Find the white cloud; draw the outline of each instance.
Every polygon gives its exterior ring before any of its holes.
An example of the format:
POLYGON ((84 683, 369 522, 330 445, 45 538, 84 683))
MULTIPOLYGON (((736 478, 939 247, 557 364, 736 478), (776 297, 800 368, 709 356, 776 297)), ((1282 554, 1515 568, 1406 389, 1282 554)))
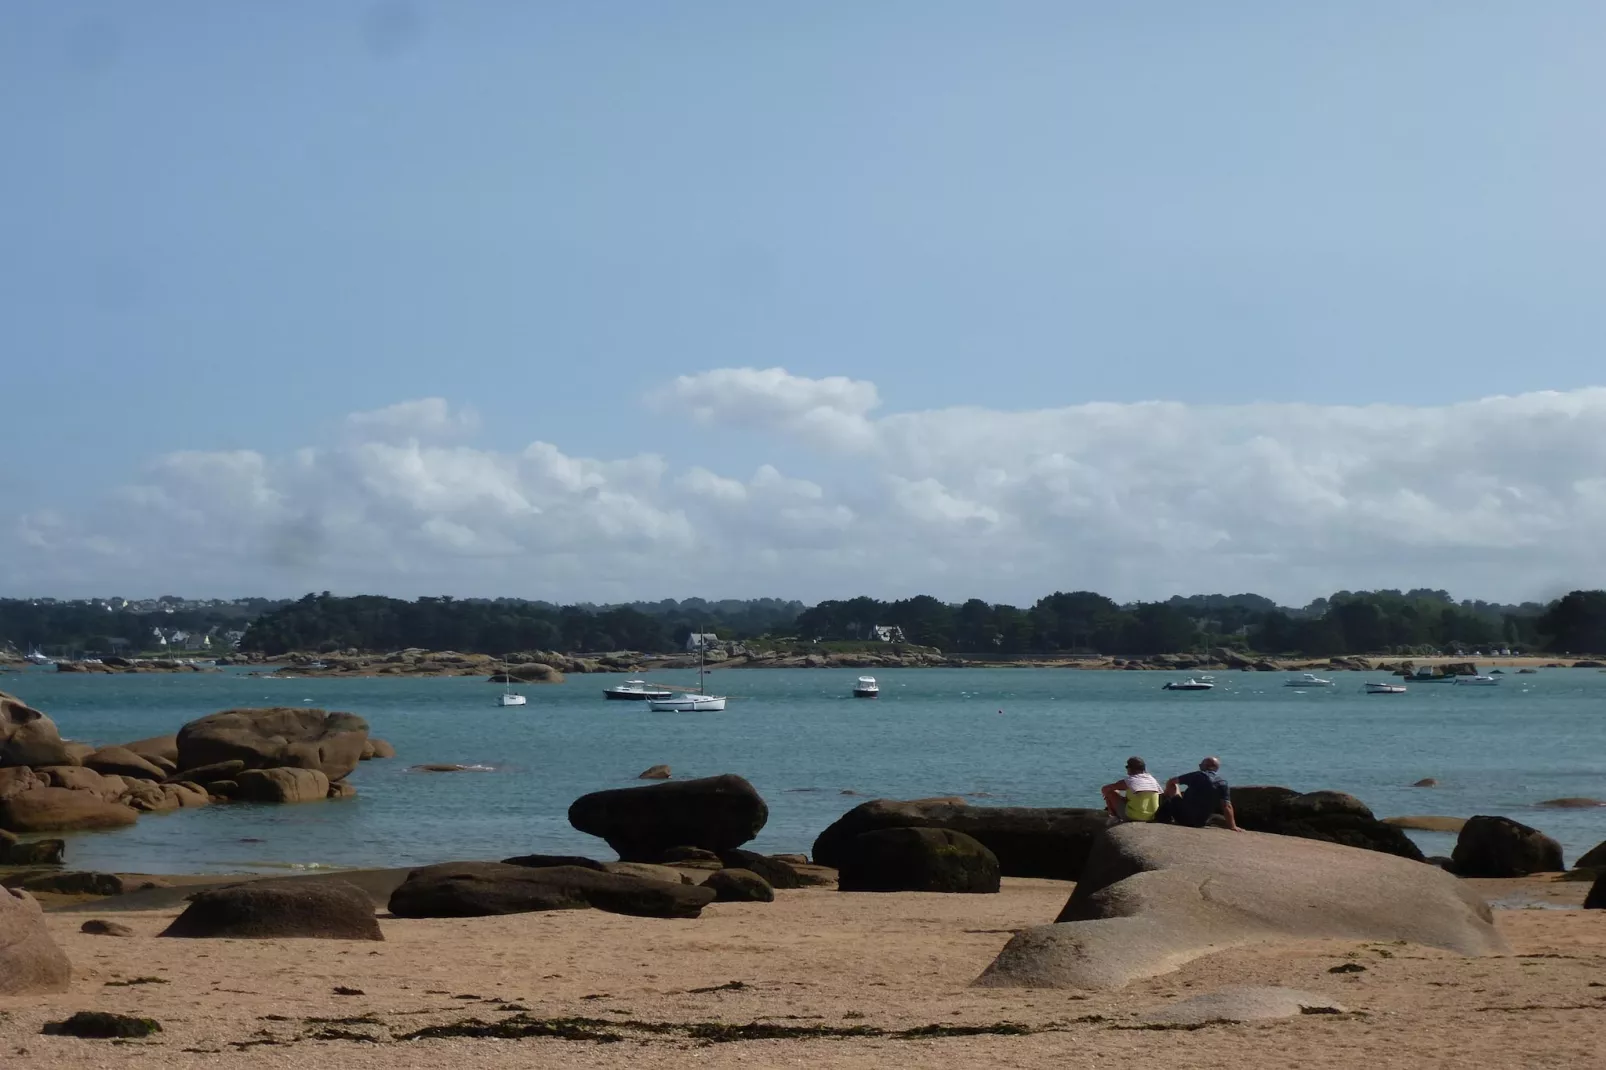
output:
POLYGON ((680 377, 651 399, 661 409, 685 409, 700 424, 762 430, 776 428, 805 436, 815 444, 848 451, 862 448, 873 439, 873 428, 866 416, 881 404, 875 384, 836 376, 816 379, 795 376, 778 367, 769 369, 725 368, 680 377))
POLYGON ((874 384, 842 378, 808 380, 779 370, 727 369, 678 378, 656 402, 685 407, 702 421, 768 432, 777 451, 815 450, 808 480, 761 463, 746 476, 650 454, 601 459, 572 456, 550 442, 506 452, 438 440, 469 430, 462 413, 436 398, 349 418, 342 439, 276 456, 251 451, 174 453, 156 460, 101 513, 41 508, 14 521, 0 583, 15 594, 124 589, 132 582, 168 590, 357 590, 517 595, 563 599, 774 594, 813 599, 864 593, 1022 600, 1055 589, 1089 587, 1127 598, 1213 590, 1255 590, 1292 601, 1344 587, 1429 585, 1479 597, 1524 598, 1606 581, 1598 534, 1606 520, 1606 388, 1526 395, 1439 406, 1091 404, 1010 413, 967 407, 872 416, 880 401, 874 384))

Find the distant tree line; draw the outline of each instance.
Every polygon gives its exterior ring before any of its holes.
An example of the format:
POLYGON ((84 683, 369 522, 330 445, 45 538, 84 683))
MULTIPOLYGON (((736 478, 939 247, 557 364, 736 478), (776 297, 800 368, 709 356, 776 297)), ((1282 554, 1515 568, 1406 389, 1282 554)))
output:
MULTIPOLYGON (((602 606, 505 599, 338 597, 325 592, 285 603, 259 602, 261 613, 247 626, 241 648, 275 655, 289 651, 390 650, 412 647, 494 653, 541 649, 575 652, 625 649, 655 652, 684 650, 689 633, 713 633, 724 639, 808 643, 873 641, 877 628, 897 628, 905 641, 955 653, 1011 657, 1079 653, 1131 656, 1228 648, 1265 653, 1319 657, 1352 654, 1411 654, 1498 649, 1606 654, 1606 591, 1575 591, 1553 602, 1512 605, 1453 599, 1443 590, 1337 592, 1295 609, 1254 594, 1176 596, 1162 602, 1119 603, 1094 592, 1054 592, 1026 608, 972 599, 956 605, 926 595, 886 602, 866 597, 822 602, 812 607, 777 599, 708 601, 699 598, 602 606)), ((134 614, 85 603, 0 600, 0 641, 20 650, 34 644, 50 652, 143 649, 154 626, 195 630, 243 627, 238 607, 134 614)))
POLYGON ((769 599, 711 602, 698 598, 602 607, 513 600, 460 600, 447 596, 421 598, 413 602, 379 596, 336 597, 326 593, 306 596, 258 618, 247 631, 240 647, 272 655, 294 650, 327 652, 340 649, 383 650, 417 648, 498 654, 524 650, 591 651, 628 650, 659 652, 684 649, 691 633, 713 633, 724 639, 748 638, 790 628, 804 606, 800 602, 769 599))
POLYGON ((244 629, 258 615, 283 603, 279 600, 243 599, 236 603, 188 608, 184 600, 173 595, 157 600, 163 608, 145 611, 117 608, 101 600, 62 601, 56 600, 0 599, 0 647, 9 647, 23 653, 35 648, 53 656, 69 657, 84 653, 143 652, 159 648, 155 629, 184 631, 199 636, 244 629))

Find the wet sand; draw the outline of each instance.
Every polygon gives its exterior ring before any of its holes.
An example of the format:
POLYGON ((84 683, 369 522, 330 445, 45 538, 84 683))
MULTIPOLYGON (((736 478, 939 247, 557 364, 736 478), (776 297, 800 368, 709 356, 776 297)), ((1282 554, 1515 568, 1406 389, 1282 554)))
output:
POLYGON ((644 1062, 656 1068, 796 1065, 865 1067, 1176 1065, 1249 1068, 1386 1066, 1571 1067, 1601 1064, 1606 1020, 1606 912, 1575 910, 1588 884, 1539 879, 1474 882, 1488 898, 1516 907, 1496 912, 1513 954, 1476 960, 1412 946, 1323 941, 1236 949, 1190 963, 1178 972, 1110 994, 969 988, 1015 929, 1052 920, 1070 891, 1062 882, 1008 879, 1001 895, 846 894, 818 889, 779 893, 774 904, 714 904, 696 921, 662 921, 576 911, 476 919, 382 920, 383 944, 304 940, 208 941, 155 939, 179 906, 105 914, 137 931, 135 938, 90 937, 77 929, 95 910, 53 911, 48 924, 75 964, 70 994, 10 999, 0 1009, 0 1051, 8 1068, 233 1067, 585 1067, 644 1062), (1139 1028, 1136 1012, 1232 984, 1277 984, 1330 995, 1353 1012, 1184 1030, 1139 1028), (164 1031, 151 1040, 118 1043, 38 1035, 42 1024, 86 1008, 156 1017, 164 1031), (522 1020, 594 1019, 556 1024, 577 1037, 394 1039, 420 1029, 475 1019, 494 1024, 520 1015, 522 1020), (931 1027, 980 1029, 976 1036, 842 1036, 865 1027, 894 1033, 931 1027), (731 1040, 710 1022, 783 1031, 773 1039, 731 1040))

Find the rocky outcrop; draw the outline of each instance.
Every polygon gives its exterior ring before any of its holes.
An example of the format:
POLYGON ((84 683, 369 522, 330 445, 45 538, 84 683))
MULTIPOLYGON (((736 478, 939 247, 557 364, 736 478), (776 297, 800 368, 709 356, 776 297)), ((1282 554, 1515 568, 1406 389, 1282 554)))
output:
POLYGON ((151 761, 125 748, 117 746, 108 746, 96 750, 83 760, 83 766, 98 773, 156 781, 165 780, 169 773, 151 761))
POLYGON ((1382 819, 1386 824, 1402 829, 1454 833, 1459 833, 1466 824, 1466 819, 1445 816, 1423 815, 1407 815, 1382 819))
POLYGON ((1243 944, 1327 939, 1401 941, 1472 955, 1500 954, 1506 950, 1487 904, 1473 889, 1437 868, 1387 854, 1306 839, 1161 825, 1124 824, 1110 829, 1096 844, 1080 880, 1056 923, 1017 933, 978 981, 983 986, 1099 989, 1119 987, 1135 980, 1166 973, 1199 956, 1243 944))
POLYGON ((711 873, 703 882, 701 886, 714 892, 716 902, 772 902, 776 896, 773 887, 760 876, 748 870, 735 868, 726 868, 711 873))
POLYGON ((659 764, 650 767, 638 775, 637 779, 648 780, 666 780, 671 778, 671 766, 663 764, 659 764))
POLYGON ((71 966, 64 952, 55 944, 46 927, 43 913, 36 901, 25 892, 0 887, 0 996, 14 996, 67 991, 71 976, 71 966))
POLYGON ((396 757, 396 751, 392 744, 382 739, 370 736, 364 745, 359 760, 366 761, 380 759, 388 759, 396 757))
POLYGON ((16 834, 0 828, 0 865, 16 866, 58 865, 64 860, 65 842, 59 839, 37 839, 23 842, 16 834))
POLYGON ((302 768, 319 770, 331 781, 342 779, 356 768, 368 737, 368 723, 354 714, 310 708, 229 709, 186 724, 177 735, 179 773, 187 779, 199 779, 189 773, 197 768, 232 760, 243 761, 247 769, 302 768))
POLYGON ((713 889, 567 866, 539 868, 484 862, 456 862, 415 869, 391 895, 388 908, 398 917, 469 917, 555 910, 593 908, 627 915, 663 918, 694 918, 715 896, 713 889))
POLYGON ((149 760, 158 759, 176 765, 178 758, 178 751, 176 735, 164 735, 137 740, 123 745, 123 749, 149 760))
POLYGON ((296 803, 320 801, 329 797, 330 781, 320 769, 279 767, 266 769, 247 769, 234 776, 236 790, 232 798, 238 801, 281 803, 296 803))
POLYGON ((108 829, 129 826, 137 821, 137 813, 131 807, 107 800, 91 792, 55 787, 36 787, 0 801, 0 828, 19 833, 108 829))
POLYGON ((1466 877, 1520 877, 1535 873, 1560 871, 1565 868, 1560 843, 1538 830, 1505 817, 1480 815, 1471 817, 1461 831, 1451 857, 1457 874, 1466 877))
POLYGON ((994 893, 1000 890, 1000 867, 996 855, 972 837, 946 828, 906 827, 884 829, 857 835, 845 845, 839 865, 838 888, 844 892, 886 892, 909 891, 957 893, 994 893))
POLYGON ((857 806, 823 831, 813 844, 812 855, 816 864, 840 869, 846 844, 860 834, 881 829, 905 827, 948 828, 975 838, 997 857, 1003 876, 1076 880, 1094 841, 1107 825, 1104 810, 1073 808, 970 807, 963 798, 951 797, 910 801, 877 799, 857 806))
POLYGON ((347 881, 322 877, 261 880, 205 890, 192 895, 188 906, 160 935, 166 937, 249 939, 302 938, 357 940, 380 940, 384 938, 374 914, 373 902, 367 893, 347 881))
POLYGON ((49 717, 11 695, 0 691, 0 767, 66 765, 75 764, 54 723, 49 717))
POLYGON ((1285 787, 1251 786, 1231 789, 1237 823, 1244 829, 1328 842, 1395 855, 1421 862, 1425 856, 1402 830, 1377 819, 1366 805, 1354 796, 1332 791, 1301 793, 1285 787))
POLYGON ((489 682, 503 684, 558 684, 565 681, 563 673, 549 665, 538 663, 531 663, 522 665, 506 666, 489 676, 489 682))
POLYGON ((750 783, 739 776, 728 775, 594 792, 574 801, 567 814, 575 829, 605 839, 624 861, 656 862, 671 848, 688 845, 718 852, 736 848, 754 838, 768 820, 768 806, 750 783))

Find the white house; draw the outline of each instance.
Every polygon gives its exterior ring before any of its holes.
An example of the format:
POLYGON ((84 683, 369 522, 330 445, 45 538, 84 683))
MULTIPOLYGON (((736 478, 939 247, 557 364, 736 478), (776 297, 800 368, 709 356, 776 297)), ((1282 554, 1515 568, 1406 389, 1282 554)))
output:
POLYGON ((902 643, 906 641, 901 626, 881 626, 872 626, 872 635, 877 641, 902 643))
POLYGON ((691 652, 705 650, 717 645, 718 641, 717 635, 713 633, 691 633, 687 638, 686 651, 691 652))

